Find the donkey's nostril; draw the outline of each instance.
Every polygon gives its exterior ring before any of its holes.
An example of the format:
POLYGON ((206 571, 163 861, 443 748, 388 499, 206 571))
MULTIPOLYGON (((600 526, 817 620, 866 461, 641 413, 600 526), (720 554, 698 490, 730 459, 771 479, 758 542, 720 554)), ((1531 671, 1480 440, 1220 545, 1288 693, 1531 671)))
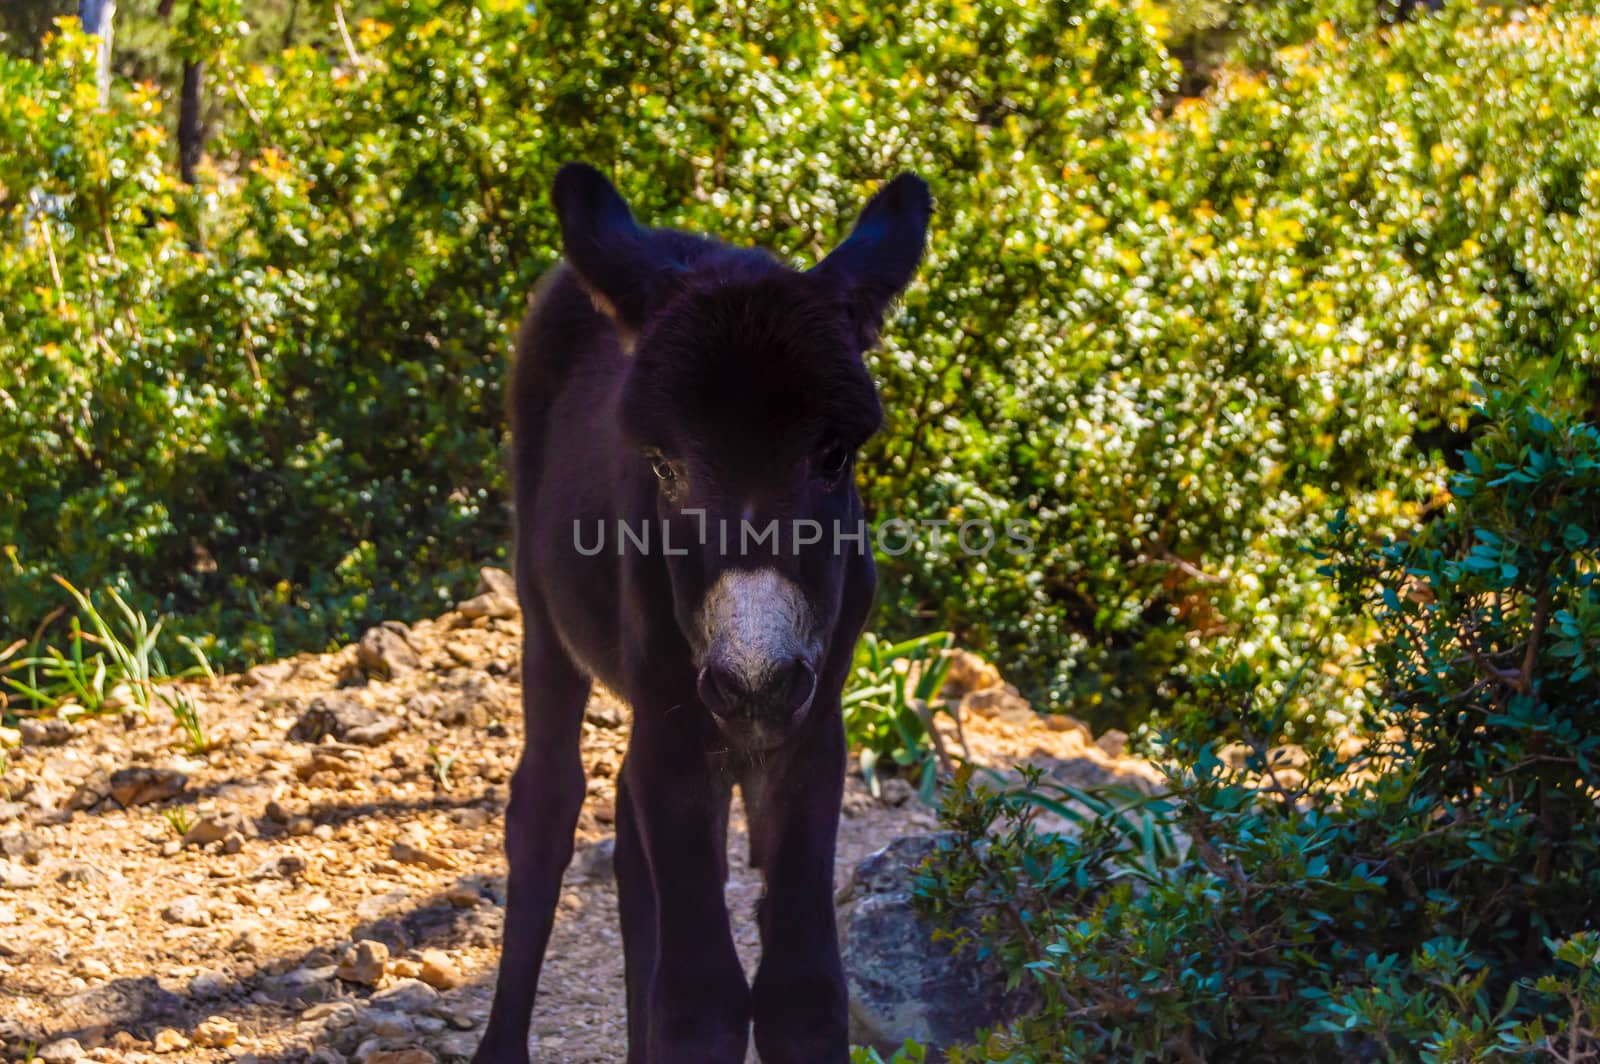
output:
POLYGON ((729 717, 744 710, 747 699, 740 684, 731 672, 718 665, 709 665, 701 669, 698 678, 697 689, 702 701, 711 712, 719 717, 729 717))
POLYGON ((753 678, 717 664, 708 664, 699 673, 697 687, 702 702, 717 717, 724 719, 794 713, 809 702, 816 684, 815 672, 805 660, 797 658, 778 666, 766 669, 753 678))
POLYGON ((784 710, 795 711, 808 702, 812 696, 816 683, 815 673, 806 661, 797 658, 779 670, 769 686, 774 704, 784 710))

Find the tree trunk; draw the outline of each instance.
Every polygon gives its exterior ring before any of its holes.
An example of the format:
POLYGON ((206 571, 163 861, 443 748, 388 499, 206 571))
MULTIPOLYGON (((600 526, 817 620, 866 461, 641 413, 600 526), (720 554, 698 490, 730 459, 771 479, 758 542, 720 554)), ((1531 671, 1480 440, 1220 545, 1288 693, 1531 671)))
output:
POLYGON ((85 32, 95 35, 99 38, 98 51, 97 78, 99 102, 102 107, 109 105, 113 30, 113 23, 116 7, 116 0, 80 0, 79 7, 80 21, 85 32))
POLYGON ((204 62, 190 59, 184 65, 178 125, 178 138, 180 175, 185 184, 195 185, 195 169, 204 151, 205 130, 202 112, 202 97, 204 62))

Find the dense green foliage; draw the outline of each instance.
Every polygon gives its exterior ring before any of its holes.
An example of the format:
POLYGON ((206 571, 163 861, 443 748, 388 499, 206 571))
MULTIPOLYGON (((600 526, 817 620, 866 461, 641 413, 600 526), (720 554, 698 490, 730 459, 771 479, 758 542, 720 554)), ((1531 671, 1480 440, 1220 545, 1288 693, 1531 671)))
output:
POLYGON ((956 794, 947 811, 962 835, 919 888, 934 911, 979 909, 987 943, 1038 989, 1039 1010, 960 1056, 964 1060, 1372 1060, 1483 1061, 1592 1059, 1600 1049, 1600 939, 1592 928, 1600 877, 1600 429, 1523 408, 1496 415, 1451 483, 1451 506, 1409 540, 1374 549, 1339 528, 1328 568, 1352 607, 1382 630, 1372 655, 1371 744, 1311 750, 1303 762, 1269 746, 1281 732, 1281 704, 1265 710, 1245 669, 1219 676, 1206 692, 1218 717, 1235 716, 1255 746, 1242 766, 1231 766, 1208 735, 1172 736, 1169 795, 1143 802, 1136 814, 1187 838, 1187 853, 1155 863, 1124 823, 1134 810, 1095 818, 1077 840, 1031 832, 1028 795, 956 794))
POLYGON ((1299 549, 1340 507, 1369 536, 1404 527, 1443 492, 1439 444, 1465 425, 1472 383, 1546 379, 1551 403, 1583 402, 1594 357, 1600 30, 1575 6, 1532 12, 1520 23, 1465 7, 1396 28, 1302 26, 1273 7, 1240 45, 1260 69, 1225 69, 1205 99, 1172 103, 1177 68, 1161 46, 1152 9, 1100 0, 712 5, 421 0, 380 4, 353 44, 275 51, 240 30, 232 0, 206 0, 184 21, 185 47, 207 57, 214 156, 195 191, 178 186, 163 91, 120 82, 109 112, 95 108, 86 41, 63 31, 38 60, 0 59, 0 507, 0 545, 13 553, 0 593, 0 630, 25 635, 58 599, 50 574, 121 588, 186 631, 216 633, 222 661, 323 644, 379 617, 425 612, 507 542, 501 396, 509 328, 557 250, 545 190, 556 165, 578 156, 608 164, 643 218, 718 232, 813 261, 837 238, 875 181, 910 167, 932 179, 939 205, 930 258, 874 362, 891 420, 862 467, 879 516, 1026 521, 1036 550, 954 558, 948 542, 886 559, 880 629, 901 634, 938 624, 997 656, 1027 692, 1107 723, 1187 701, 1212 656, 1248 662, 1277 693, 1308 658, 1294 713, 1341 718, 1359 707, 1360 673, 1346 668, 1366 632, 1334 615, 1329 579, 1299 549))
POLYGON ((934 633, 894 644, 868 631, 859 642, 842 701, 846 740, 873 795, 881 793, 881 774, 887 769, 913 781, 926 804, 933 805, 940 772, 949 773, 954 763, 933 722, 937 700, 951 667, 948 654, 953 642, 949 633, 934 633))

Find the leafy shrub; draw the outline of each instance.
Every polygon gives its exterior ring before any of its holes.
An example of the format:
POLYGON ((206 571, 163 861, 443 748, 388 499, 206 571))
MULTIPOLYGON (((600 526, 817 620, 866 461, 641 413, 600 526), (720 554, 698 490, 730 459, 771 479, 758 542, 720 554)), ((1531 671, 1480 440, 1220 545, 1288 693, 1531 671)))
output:
POLYGON ((123 83, 106 112, 85 92, 92 70, 84 38, 64 30, 39 61, 0 59, 0 336, 0 540, 17 560, 0 591, 0 628, 28 631, 50 608, 49 575, 149 592, 136 606, 219 638, 218 657, 235 662, 345 638, 376 618, 421 612, 462 590, 507 540, 501 383, 510 327, 556 249, 545 189, 556 165, 574 156, 608 161, 643 218, 726 234, 812 261, 840 234, 872 183, 903 167, 933 178, 939 207, 930 258, 874 364, 890 420, 862 466, 876 515, 1024 523, 1037 549, 960 559, 928 537, 884 560, 882 631, 904 636, 932 618, 997 659, 1035 701, 1115 724, 1188 700, 1213 657, 1245 661, 1277 698, 1308 659, 1292 715, 1342 721, 1359 711, 1358 632, 1335 614, 1330 582, 1300 550, 1340 507, 1369 535, 1406 527, 1444 491, 1440 453, 1466 424, 1472 385, 1548 377, 1552 402, 1584 403, 1595 354, 1596 60, 1600 31, 1581 3, 1529 11, 1521 21, 1464 6, 1396 28, 1334 32, 1273 23, 1240 45, 1261 68, 1224 70, 1207 98, 1181 102, 1149 8, 1104 0, 770 3, 711 11, 685 4, 394 1, 357 29, 354 50, 296 48, 250 64, 223 0, 189 40, 207 49, 216 159, 193 191, 175 185, 160 93, 123 83))
POLYGON ((881 762, 915 780, 925 803, 932 805, 940 768, 948 771, 952 766, 933 723, 934 705, 950 668, 948 653, 954 641, 948 633, 936 633, 892 644, 869 632, 862 635, 843 698, 843 713, 849 750, 856 751, 863 776, 875 796, 880 790, 878 766, 881 762))
POLYGON ((1259 738, 1243 767, 1221 760, 1214 742, 1173 736, 1165 821, 1189 840, 1183 857, 1132 862, 1109 817, 1094 818, 1078 840, 1021 831, 1035 807, 1027 795, 956 795, 947 811, 963 840, 918 887, 933 912, 977 908, 997 951, 1040 991, 1040 1010, 957 1055, 960 1060, 1319 1059, 1501 1061, 1543 1055, 1580 1060, 1600 1051, 1600 944, 1592 925, 1600 883, 1600 637, 1600 429, 1519 407, 1496 411, 1451 484, 1451 506, 1405 542, 1374 549, 1341 527, 1328 571, 1382 635, 1369 660, 1374 688, 1367 744, 1315 750, 1295 768, 1272 761, 1273 711, 1250 710, 1252 676, 1243 670, 1217 680, 1210 697, 1232 700, 1259 738))

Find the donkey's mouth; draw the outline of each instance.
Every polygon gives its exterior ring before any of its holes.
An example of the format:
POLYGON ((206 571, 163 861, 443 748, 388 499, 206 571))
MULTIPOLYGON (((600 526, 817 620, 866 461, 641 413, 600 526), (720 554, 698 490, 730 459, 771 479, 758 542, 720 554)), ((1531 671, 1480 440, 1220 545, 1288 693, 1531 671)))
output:
POLYGON ((751 675, 750 671, 731 668, 723 661, 714 656, 699 671, 697 686, 700 699, 725 735, 739 745, 754 748, 769 748, 780 744, 794 731, 807 714, 815 696, 817 681, 815 669, 805 658, 796 657, 769 666, 751 675))
POLYGON ((736 717, 730 718, 712 715, 719 731, 732 749, 749 754, 759 754, 774 751, 788 744, 808 715, 809 704, 786 719, 758 716, 736 717))

